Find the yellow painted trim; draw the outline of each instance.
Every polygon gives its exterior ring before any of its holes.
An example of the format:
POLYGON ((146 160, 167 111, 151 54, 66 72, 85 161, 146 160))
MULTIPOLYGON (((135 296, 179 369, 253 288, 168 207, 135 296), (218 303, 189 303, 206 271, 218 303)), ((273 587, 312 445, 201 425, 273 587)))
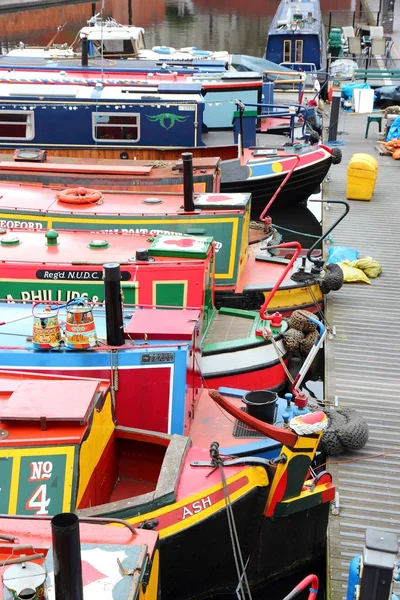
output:
POLYGON ((112 404, 111 393, 108 392, 102 408, 99 412, 96 408, 93 412, 93 416, 88 437, 83 442, 80 447, 79 458, 79 477, 76 504, 78 508, 92 476, 114 431, 115 427, 112 414, 112 404))
MULTIPOLYGON (((20 466, 21 456, 13 456, 13 462, 11 478, 10 487, 10 493, 8 513, 11 514, 16 514, 17 508, 18 496, 19 486, 20 466)), ((0 455, 4 453, 0 453, 0 455)))
POLYGON ((9 514, 16 514, 19 488, 20 465, 22 457, 36 456, 65 455, 66 459, 65 468, 65 480, 63 500, 63 510, 66 511, 70 510, 71 504, 73 477, 73 471, 75 450, 74 446, 46 446, 48 447, 28 448, 16 448, 0 450, 0 456, 13 457, 13 468, 11 478, 11 484, 9 504, 9 514))
POLYGON ((139 600, 158 600, 159 596, 158 594, 159 588, 160 579, 159 574, 159 550, 157 549, 154 554, 154 556, 149 558, 152 562, 151 567, 150 579, 146 587, 146 591, 143 590, 143 585, 140 586, 139 600))
MULTIPOLYGON (((268 477, 264 467, 250 467, 242 471, 227 479, 227 485, 243 477, 247 477, 248 483, 230 495, 231 502, 237 500, 256 487, 264 487, 268 486, 268 477)), ((222 488, 222 484, 218 483, 178 502, 169 505, 148 513, 146 513, 126 520, 131 523, 156 518, 163 514, 174 511, 179 508, 190 505, 198 500, 210 495, 222 488)), ((198 513, 188 517, 184 520, 174 524, 164 529, 159 531, 160 539, 176 533, 202 521, 222 509, 225 505, 225 498, 209 507, 204 509, 198 513)))
MULTIPOLYGON (((148 225, 169 224, 181 223, 185 224, 204 223, 205 220, 208 223, 232 223, 232 234, 231 245, 229 253, 229 257, 228 273, 217 273, 215 277, 217 279, 232 278, 234 273, 234 266, 239 224, 239 216, 235 217, 230 217, 210 219, 166 219, 168 220, 155 219, 148 222, 148 225)), ((46 228, 53 228, 53 220, 64 223, 89 224, 96 223, 106 225, 111 229, 113 226, 132 225, 138 225, 143 224, 143 220, 131 219, 120 219, 110 222, 111 220, 90 218, 80 219, 63 217, 53 213, 51 217, 47 216, 34 216, 18 213, 18 221, 26 220, 47 222, 46 228)), ((0 219, 11 220, 15 220, 10 212, 6 214, 0 213, 0 219)))
MULTIPOLYGON (((314 303, 314 296, 319 302, 323 297, 319 283, 315 283, 310 286, 311 287, 305 286, 289 289, 282 288, 277 290, 269 305, 269 309, 276 309, 288 307, 294 307, 314 303)), ((265 298, 269 295, 270 290, 266 290, 264 293, 265 298)))
MULTIPOLYGON (((188 280, 154 280, 152 283, 152 301, 153 305, 157 305, 156 299, 157 287, 158 284, 163 285, 172 285, 176 284, 183 285, 184 288, 183 293, 183 305, 184 309, 187 305, 188 285, 188 280)), ((171 305, 172 307, 175 305, 171 305)))
MULTIPOLYGON (((21 284, 28 283, 48 283, 64 285, 71 285, 71 283, 75 284, 102 285, 103 281, 101 280, 96 281, 78 280, 73 280, 67 281, 47 279, 20 279, 0 278, 0 282, 15 283, 21 284)), ((100 269, 103 265, 98 265, 100 269)), ((139 287, 137 286, 131 286, 134 287, 139 287)), ((84 267, 86 265, 81 265, 84 267)), ((50 269, 51 267, 47 267, 50 269)))

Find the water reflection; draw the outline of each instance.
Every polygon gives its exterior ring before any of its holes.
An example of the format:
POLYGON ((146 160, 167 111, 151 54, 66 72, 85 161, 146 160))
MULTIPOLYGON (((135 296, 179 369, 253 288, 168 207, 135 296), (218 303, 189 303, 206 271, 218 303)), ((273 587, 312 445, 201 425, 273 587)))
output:
MULTIPOLYGON (((162 44, 177 47, 192 46, 262 56, 264 49, 268 28, 277 6, 277 0, 217 0, 133 0, 105 0, 105 14, 124 24, 131 23, 145 28, 148 47, 162 44)), ((57 43, 72 42, 78 30, 94 12, 101 12, 101 2, 85 2, 70 4, 63 2, 58 8, 40 9, 0 14, 0 28, 3 33, 1 38, 19 42, 22 38, 26 43, 47 44, 54 34, 58 26, 66 23, 65 28, 57 38, 57 43)), ((322 11, 350 9, 351 0, 321 0, 322 11)))

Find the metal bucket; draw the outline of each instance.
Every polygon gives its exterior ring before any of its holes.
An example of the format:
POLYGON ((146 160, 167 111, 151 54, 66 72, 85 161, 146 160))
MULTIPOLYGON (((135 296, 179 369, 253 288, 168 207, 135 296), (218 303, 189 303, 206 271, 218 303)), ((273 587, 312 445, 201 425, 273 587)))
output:
POLYGON ((33 562, 28 562, 24 563, 11 565, 4 573, 3 578, 3 600, 48 600, 46 581, 47 574, 43 567, 33 562))
POLYGON ((43 305, 41 302, 33 305, 32 309, 33 317, 33 335, 32 340, 34 348, 41 349, 52 349, 60 346, 61 339, 61 335, 58 317, 59 309, 47 305, 39 311, 37 307, 43 305))
POLYGON ((97 335, 92 310, 92 304, 85 299, 77 298, 66 305, 67 313, 65 329, 65 346, 72 349, 87 349, 95 346, 97 342, 97 335))
POLYGON ((257 391, 252 391, 245 394, 242 400, 247 406, 248 414, 264 422, 272 424, 276 421, 277 399, 277 393, 269 390, 259 390, 257 391))

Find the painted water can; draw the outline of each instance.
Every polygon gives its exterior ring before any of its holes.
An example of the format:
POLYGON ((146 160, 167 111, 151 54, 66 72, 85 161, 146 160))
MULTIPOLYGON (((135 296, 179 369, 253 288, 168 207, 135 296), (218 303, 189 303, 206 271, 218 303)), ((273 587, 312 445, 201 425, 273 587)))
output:
POLYGON ((65 346, 72 349, 87 349, 95 346, 97 342, 97 337, 92 310, 92 304, 84 298, 77 298, 66 304, 67 313, 65 329, 65 346))
POLYGON ((60 346, 61 339, 61 335, 58 317, 59 308, 51 305, 43 305, 43 303, 37 303, 32 306, 33 320, 33 338, 32 340, 34 348, 41 349, 52 349, 60 346))
POLYGON ((43 567, 33 562, 27 562, 10 566, 4 573, 3 578, 3 600, 13 600, 21 598, 28 598, 32 600, 48 600, 46 581, 47 574, 43 567))

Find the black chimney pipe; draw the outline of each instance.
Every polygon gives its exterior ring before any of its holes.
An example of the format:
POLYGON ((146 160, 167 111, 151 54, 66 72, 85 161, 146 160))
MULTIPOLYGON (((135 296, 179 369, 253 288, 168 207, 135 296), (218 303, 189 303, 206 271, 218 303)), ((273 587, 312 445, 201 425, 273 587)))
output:
POLYGON ((183 169, 183 176, 184 198, 184 212, 194 212, 195 208, 193 198, 193 153, 182 153, 183 169))
POLYGON ((60 513, 51 519, 54 569, 55 600, 84 600, 83 589, 80 538, 79 527, 79 520, 78 516, 72 513, 60 513))
POLYGON ((82 38, 81 47, 81 66, 83 67, 87 67, 88 65, 88 40, 87 36, 82 38))
POLYGON ((107 330, 107 344, 111 346, 122 346, 125 342, 124 338, 123 323, 122 298, 121 287, 121 276, 120 265, 117 263, 108 263, 103 265, 103 277, 105 289, 106 326, 107 330))

